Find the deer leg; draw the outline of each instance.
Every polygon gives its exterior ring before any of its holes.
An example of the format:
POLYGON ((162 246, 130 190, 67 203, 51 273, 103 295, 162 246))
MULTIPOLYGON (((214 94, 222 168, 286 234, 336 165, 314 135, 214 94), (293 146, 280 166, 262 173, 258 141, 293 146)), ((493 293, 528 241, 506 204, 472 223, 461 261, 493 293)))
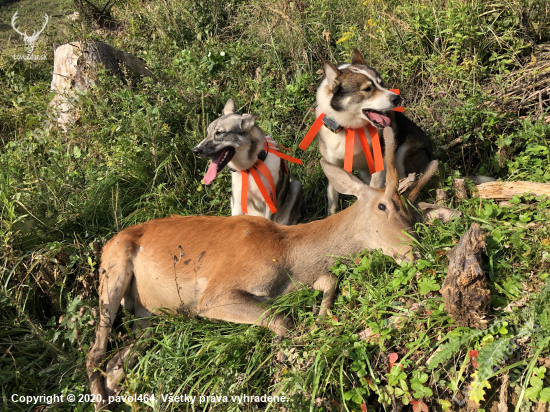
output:
MULTIPOLYGON (((263 303, 266 299, 262 297, 258 297, 252 294, 242 290, 233 290, 221 296, 211 298, 205 291, 198 308, 198 315, 207 318, 245 324, 253 324, 268 328, 275 333, 277 344, 281 342, 283 337, 288 333, 292 326, 292 322, 283 313, 276 314, 263 303)), ((279 350, 277 357, 280 360, 284 360, 283 352, 279 350)))
POLYGON ((323 317, 327 315, 327 310, 332 309, 336 296, 338 277, 331 273, 326 273, 318 278, 313 284, 313 288, 317 290, 323 291, 323 298, 321 304, 321 308, 319 313, 319 317, 323 317))
MULTIPOLYGON (((112 265, 102 274, 100 293, 100 317, 96 331, 93 345, 88 353, 87 372, 90 382, 90 393, 100 398, 95 405, 95 410, 107 410, 103 373, 99 368, 105 358, 108 339, 118 308, 132 277, 131 264, 127 261, 124 265, 116 264, 112 265)), ((110 262, 106 258, 105 261, 110 262)))
MULTIPOLYGON (((141 347, 138 341, 134 340, 119 351, 114 356, 108 363, 106 367, 105 389, 107 397, 112 396, 116 396, 121 390, 119 383, 126 367, 126 370, 133 368, 137 361, 137 356, 141 347)), ((135 312, 136 317, 143 318, 136 321, 132 328, 135 334, 139 333, 142 329, 146 329, 149 325, 149 321, 147 317, 151 316, 150 312, 138 303, 136 303, 135 312)), ((147 332, 141 336, 141 339, 147 339, 151 333, 147 332)))

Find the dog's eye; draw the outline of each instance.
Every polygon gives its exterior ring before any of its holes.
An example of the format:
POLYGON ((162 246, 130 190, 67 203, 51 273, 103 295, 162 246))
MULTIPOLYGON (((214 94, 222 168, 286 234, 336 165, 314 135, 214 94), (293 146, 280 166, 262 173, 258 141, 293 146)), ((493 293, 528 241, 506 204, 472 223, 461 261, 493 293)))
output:
POLYGON ((386 206, 384 204, 380 203, 378 206, 379 210, 384 211, 386 210, 386 206))
POLYGON ((371 92, 372 91, 372 87, 370 86, 369 86, 363 90, 366 92, 371 92))

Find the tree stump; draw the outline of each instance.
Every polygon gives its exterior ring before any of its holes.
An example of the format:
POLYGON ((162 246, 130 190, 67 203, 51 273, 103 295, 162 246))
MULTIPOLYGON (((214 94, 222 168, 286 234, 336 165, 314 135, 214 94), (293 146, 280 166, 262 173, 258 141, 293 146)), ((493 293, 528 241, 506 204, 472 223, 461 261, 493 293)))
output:
POLYGON ((448 199, 448 195, 446 190, 442 189, 437 189, 436 192, 436 204, 441 205, 443 205, 447 203, 448 199))
POLYGON ((51 85, 51 89, 57 93, 51 103, 57 112, 57 123, 66 131, 67 125, 76 119, 75 104, 79 94, 93 85, 93 80, 95 72, 100 65, 106 70, 117 76, 122 76, 121 62, 126 64, 130 69, 143 76, 152 76, 150 70, 136 57, 130 53, 126 53, 102 42, 90 41, 86 43, 77 42, 65 44, 56 48, 54 55, 54 66, 51 85))
POLYGON ((442 293, 445 304, 445 312, 460 326, 485 329, 487 324, 486 316, 489 310, 490 298, 490 293, 487 287, 487 280, 482 268, 481 252, 485 249, 485 237, 481 232, 480 226, 474 222, 470 228, 461 238, 457 245, 447 252, 449 263, 448 273, 442 287, 442 293))
POLYGON ((457 203, 461 203, 463 201, 468 199, 468 195, 466 189, 465 180, 456 178, 457 179, 453 179, 453 185, 455 193, 455 198, 457 203))

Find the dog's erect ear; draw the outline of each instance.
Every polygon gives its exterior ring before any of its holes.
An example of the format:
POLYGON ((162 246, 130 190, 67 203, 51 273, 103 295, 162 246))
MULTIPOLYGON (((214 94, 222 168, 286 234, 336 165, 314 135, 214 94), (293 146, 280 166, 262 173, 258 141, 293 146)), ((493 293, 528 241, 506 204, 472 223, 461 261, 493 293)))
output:
POLYGON ((339 84, 338 78, 341 73, 337 68, 336 66, 329 62, 325 62, 324 68, 329 87, 331 91, 335 90, 339 84))
POLYGON ((352 64, 365 65, 365 61, 364 61, 363 57, 357 48, 356 47, 353 51, 352 56, 352 64))
POLYGON ((249 132, 255 125, 255 120, 260 116, 256 114, 243 114, 241 120, 241 130, 249 132))
POLYGON ((223 110, 222 114, 225 115, 227 115, 235 113, 235 105, 233 99, 230 98, 226 103, 223 110))

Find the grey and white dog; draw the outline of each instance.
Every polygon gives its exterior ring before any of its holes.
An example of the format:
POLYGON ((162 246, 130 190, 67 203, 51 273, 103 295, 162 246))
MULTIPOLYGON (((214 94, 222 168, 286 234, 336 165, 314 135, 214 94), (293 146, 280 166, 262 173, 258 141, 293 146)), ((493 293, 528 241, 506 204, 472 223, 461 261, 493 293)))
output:
MULTIPOLYGON (((277 204, 277 212, 273 214, 266 203, 254 179, 249 175, 247 201, 248 215, 264 217, 280 224, 289 225, 296 224, 300 218, 303 201, 302 184, 298 181, 290 181, 288 174, 284 172, 282 160, 277 156, 268 150, 264 152, 264 147, 267 140, 272 146, 278 147, 277 143, 269 136, 265 135, 255 122, 257 115, 249 114, 236 114, 233 100, 229 98, 223 110, 222 116, 212 122, 207 129, 207 137, 193 149, 193 153, 199 158, 213 158, 204 178, 204 184, 210 184, 216 176, 220 172, 228 165, 232 171, 232 182, 231 211, 233 216, 244 214, 241 205, 242 179, 242 171, 250 169, 260 158, 267 167, 271 173, 275 185, 277 204)), ((260 174, 264 186, 272 198, 271 188, 266 179, 260 174)))

